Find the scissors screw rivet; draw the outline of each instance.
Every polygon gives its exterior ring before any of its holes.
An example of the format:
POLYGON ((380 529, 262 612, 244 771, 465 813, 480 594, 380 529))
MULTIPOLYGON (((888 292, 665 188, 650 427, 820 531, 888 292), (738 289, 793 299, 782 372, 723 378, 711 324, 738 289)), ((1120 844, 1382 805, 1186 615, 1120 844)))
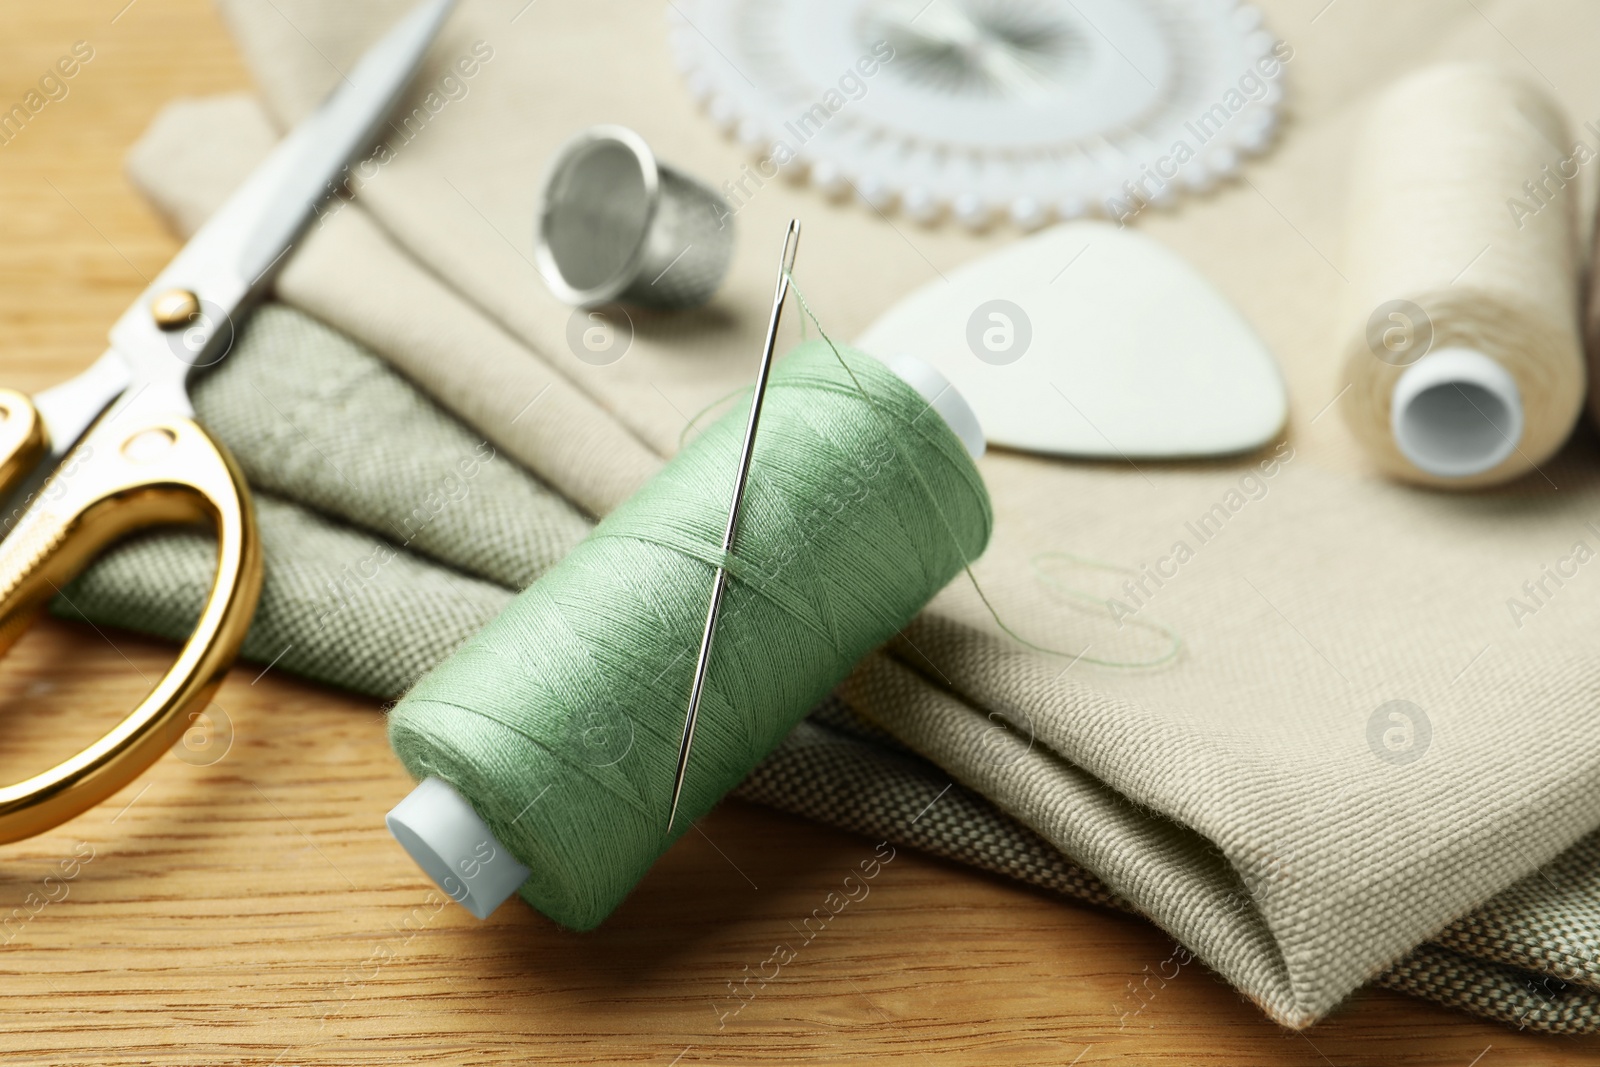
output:
POLYGON ((130 437, 122 446, 122 452, 135 463, 146 463, 154 461, 164 455, 176 442, 176 435, 169 429, 158 427, 144 430, 130 437))
POLYGON ((151 312, 157 326, 163 330, 176 330, 189 325, 200 312, 201 308, 198 296, 192 291, 181 289, 175 289, 161 293, 152 300, 151 312))

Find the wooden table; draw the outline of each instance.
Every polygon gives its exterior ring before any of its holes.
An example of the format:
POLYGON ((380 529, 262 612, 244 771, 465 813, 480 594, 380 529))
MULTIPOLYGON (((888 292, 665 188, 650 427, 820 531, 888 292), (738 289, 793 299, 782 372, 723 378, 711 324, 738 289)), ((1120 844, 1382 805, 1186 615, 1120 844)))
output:
MULTIPOLYGON (((244 664, 218 694, 233 736, 214 739, 215 762, 168 757, 119 796, 55 832, 3 849, 0 869, 0 977, 0 1064, 80 1064, 719 1063, 848 1063, 891 1058, 926 1064, 1512 1065, 1600 1064, 1600 1042, 1525 1035, 1388 993, 1367 992, 1305 1035, 1281 1030, 1200 965, 1189 966, 1122 1027, 1129 986, 1160 966, 1174 947, 1156 928, 901 851, 872 889, 734 1016, 727 984, 754 970, 874 843, 739 804, 724 805, 674 849, 608 924, 587 936, 562 932, 517 902, 480 924, 439 897, 382 828, 382 815, 410 785, 384 741, 380 706, 244 664)), ((168 99, 246 87, 246 73, 213 12, 202 0, 0 0, 0 107, 8 107, 77 41, 89 41, 95 56, 0 154, 0 369, 4 383, 34 390, 79 370, 102 350, 107 327, 177 247, 121 176, 120 156, 168 99)), ((68 753, 118 717, 173 655, 171 647, 129 635, 45 621, 0 668, 0 772, 11 781, 68 753)))

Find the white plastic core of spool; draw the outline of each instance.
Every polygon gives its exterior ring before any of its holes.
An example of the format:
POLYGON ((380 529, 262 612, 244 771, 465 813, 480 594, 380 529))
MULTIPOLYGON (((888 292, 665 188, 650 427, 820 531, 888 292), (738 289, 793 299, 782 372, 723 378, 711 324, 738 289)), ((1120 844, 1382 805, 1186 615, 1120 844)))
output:
POLYGON ((1502 365, 1475 349, 1451 347, 1429 354, 1405 370, 1394 386, 1391 404, 1391 429, 1399 450, 1420 470, 1444 478, 1466 477, 1493 469, 1514 452, 1524 430, 1524 413, 1519 389, 1513 377, 1502 365))
POLYGON ((908 354, 898 354, 884 362, 887 367, 916 391, 944 420, 962 442, 973 459, 981 458, 986 449, 986 441, 976 414, 965 399, 943 374, 922 359, 908 354))
POLYGON ((393 836, 440 889, 477 918, 483 920, 518 889, 531 873, 503 846, 471 806, 450 784, 436 777, 428 777, 386 815, 386 824, 393 836))

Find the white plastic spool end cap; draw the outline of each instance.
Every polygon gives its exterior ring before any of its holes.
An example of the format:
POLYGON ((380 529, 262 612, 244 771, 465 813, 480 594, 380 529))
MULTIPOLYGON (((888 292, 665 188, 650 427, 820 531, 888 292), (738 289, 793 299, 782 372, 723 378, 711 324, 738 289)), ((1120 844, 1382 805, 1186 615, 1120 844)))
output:
POLYGON ((1524 430, 1524 409, 1516 381, 1502 365, 1475 349, 1455 346, 1430 353, 1406 369, 1395 384, 1391 400, 1391 432, 1401 453, 1421 471, 1443 478, 1469 477, 1495 468, 1515 451, 1524 430))
POLYGON ((471 806, 450 784, 437 777, 428 777, 386 815, 386 824, 392 835, 442 891, 480 920, 487 917, 525 882, 531 872, 505 848, 471 806))
POLYGON ((982 457, 986 449, 986 440, 977 416, 965 399, 943 374, 922 359, 908 354, 899 354, 885 361, 887 367, 916 391, 941 417, 962 442, 971 457, 975 460, 982 457))

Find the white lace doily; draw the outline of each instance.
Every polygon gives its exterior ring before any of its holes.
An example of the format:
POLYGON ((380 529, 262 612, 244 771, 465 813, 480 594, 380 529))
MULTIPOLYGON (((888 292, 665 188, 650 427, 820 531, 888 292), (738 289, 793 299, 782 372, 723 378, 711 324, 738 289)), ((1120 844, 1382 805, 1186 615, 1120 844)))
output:
POLYGON ((949 215, 979 229, 1003 213, 1023 229, 1090 214, 1124 217, 1173 201, 1182 190, 1201 190, 1237 170, 1241 155, 1265 150, 1274 135, 1286 52, 1264 28, 1258 8, 1231 0, 673 0, 668 9, 672 47, 691 91, 714 120, 753 151, 751 173, 721 188, 735 208, 778 168, 796 168, 827 194, 856 194, 874 208, 932 222, 949 215))

